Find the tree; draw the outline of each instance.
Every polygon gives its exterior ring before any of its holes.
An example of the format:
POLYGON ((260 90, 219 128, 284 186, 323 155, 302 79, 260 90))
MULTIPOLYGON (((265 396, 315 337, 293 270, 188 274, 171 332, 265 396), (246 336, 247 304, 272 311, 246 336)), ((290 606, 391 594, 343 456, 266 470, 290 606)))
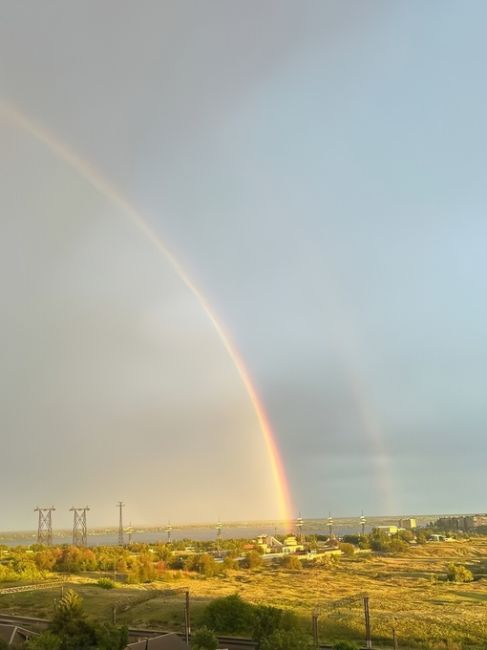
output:
POLYGON ((293 631, 297 626, 297 620, 295 615, 291 612, 287 611, 271 606, 260 605, 253 608, 253 613, 254 623, 252 636, 258 643, 260 648, 262 641, 272 636, 277 630, 284 631, 293 631))
POLYGON ((61 639, 56 635, 49 631, 46 631, 40 635, 32 638, 25 645, 25 650, 60 650, 61 646, 61 639))
POLYGON ((311 645, 307 637, 299 630, 286 630, 278 629, 260 643, 260 650, 309 650, 311 645))
POLYGON ((238 594, 216 599, 211 602, 207 607, 203 616, 203 621, 206 626, 219 632, 232 633, 247 633, 252 629, 253 623, 253 609, 251 605, 243 600, 238 594))
POLYGON ((49 627, 50 631, 60 638, 60 650, 87 650, 96 647, 96 636, 94 627, 86 621, 83 609, 81 597, 72 590, 68 590, 63 596, 57 604, 55 613, 49 627))
POLYGON ((218 646, 218 641, 213 631, 206 627, 202 627, 193 634, 191 640, 191 646, 192 650, 217 650, 218 646))
POLYGON ((259 567, 263 564, 262 554, 255 550, 254 550, 247 553, 245 557, 244 564, 245 568, 254 569, 259 567))
POLYGON ((128 629, 124 626, 120 627, 107 623, 95 627, 97 650, 121 650, 126 647, 128 640, 128 629))
MULTIPOLYGON (((92 650, 96 648, 100 650, 120 650, 127 645, 127 631, 125 627, 120 628, 110 624, 96 625, 89 623, 86 619, 82 604, 82 600, 74 591, 68 590, 58 603, 49 630, 55 638, 59 639, 59 645, 34 647, 35 650, 92 650)), ((53 643, 52 639, 48 640, 53 643)))

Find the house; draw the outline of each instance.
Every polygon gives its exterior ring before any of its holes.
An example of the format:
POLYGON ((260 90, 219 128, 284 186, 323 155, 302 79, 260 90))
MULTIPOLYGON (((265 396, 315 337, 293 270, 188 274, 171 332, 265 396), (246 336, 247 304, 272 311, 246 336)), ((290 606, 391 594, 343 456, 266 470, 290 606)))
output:
POLYGON ((273 536, 263 534, 258 536, 256 543, 257 547, 262 550, 264 554, 271 553, 281 553, 283 549, 283 544, 273 536))
POLYGON ((188 650, 188 647, 184 641, 175 633, 170 633, 150 638, 146 637, 134 642, 128 644, 125 650, 188 650))
POLYGON ((384 533, 388 535, 393 535, 398 533, 398 527, 394 525, 381 525, 383 526, 378 526, 373 529, 375 531, 384 533))
POLYGON ((282 553, 295 553, 299 551, 304 551, 304 546, 298 543, 295 535, 289 535, 284 539, 284 543, 282 549, 282 553))
POLYGON ((402 518, 404 519, 400 519, 398 523, 398 527, 407 530, 412 530, 416 528, 417 528, 417 523, 415 518, 402 518))

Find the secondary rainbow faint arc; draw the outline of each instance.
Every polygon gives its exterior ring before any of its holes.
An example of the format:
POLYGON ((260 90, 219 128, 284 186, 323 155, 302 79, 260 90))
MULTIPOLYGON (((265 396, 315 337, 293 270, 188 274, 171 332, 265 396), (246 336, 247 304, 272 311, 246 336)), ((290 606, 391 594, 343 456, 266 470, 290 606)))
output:
POLYGON ((244 361, 222 324, 214 313, 205 297, 168 247, 150 226, 138 210, 94 167, 76 154, 66 145, 48 131, 29 118, 17 108, 0 100, 0 112, 11 122, 34 137, 72 168, 99 192, 123 210, 150 241, 166 258, 184 283, 196 298, 210 320, 235 367, 252 404, 265 441, 276 491, 280 517, 288 524, 292 519, 294 510, 287 478, 277 443, 264 407, 258 395, 244 361))

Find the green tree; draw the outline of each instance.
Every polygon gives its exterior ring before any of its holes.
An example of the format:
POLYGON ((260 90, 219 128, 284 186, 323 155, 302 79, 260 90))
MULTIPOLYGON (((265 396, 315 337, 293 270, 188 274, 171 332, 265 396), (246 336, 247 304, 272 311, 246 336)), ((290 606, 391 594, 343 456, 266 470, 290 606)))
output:
POLYGON ((207 607, 203 616, 203 621, 206 626, 219 632, 228 633, 247 633, 252 629, 254 621, 252 606, 246 602, 237 594, 231 596, 215 599, 207 607))
POLYGON ((217 650, 218 646, 218 641, 213 631, 206 627, 202 627, 193 634, 191 640, 191 650, 217 650))
POLYGON ((95 627, 96 639, 96 646, 97 650, 121 650, 126 647, 128 640, 128 629, 124 626, 120 627, 107 623, 95 627))
POLYGON ((47 645, 34 646, 34 650, 95 650, 120 650, 127 645, 127 629, 108 624, 94 625, 87 621, 83 608, 82 600, 74 591, 68 590, 57 604, 54 616, 49 626, 50 637, 46 637, 41 641, 47 645), (58 647, 52 637, 59 639, 58 647), (51 649, 49 643, 54 644, 51 649))
POLYGON ((253 608, 253 613, 254 623, 252 635, 254 640, 257 641, 260 647, 264 639, 271 637, 277 630, 284 631, 290 631, 295 630, 298 624, 296 616, 291 612, 287 611, 271 606, 260 605, 253 608))
POLYGON ((309 650, 311 646, 309 639, 299 630, 285 630, 279 629, 274 631, 271 635, 262 640, 260 646, 260 650, 309 650))
MULTIPOLYGON (((45 631, 41 635, 31 638, 25 645, 25 650, 60 650, 61 646, 61 639, 56 635, 49 631, 45 631)), ((0 650, 3 648, 0 644, 0 650)))

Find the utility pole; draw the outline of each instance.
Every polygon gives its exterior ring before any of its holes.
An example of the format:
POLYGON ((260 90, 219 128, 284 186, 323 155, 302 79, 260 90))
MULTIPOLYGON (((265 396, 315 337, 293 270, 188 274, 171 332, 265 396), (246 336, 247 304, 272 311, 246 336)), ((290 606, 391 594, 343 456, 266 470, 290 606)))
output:
POLYGON ((70 511, 73 512, 73 545, 78 546, 87 546, 87 527, 86 512, 91 509, 87 506, 83 508, 70 507, 70 511))
POLYGON ((123 521, 122 510, 125 505, 125 504, 120 501, 119 501, 117 505, 119 509, 119 519, 118 540, 118 545, 120 546, 124 546, 124 536, 123 521))
POLYGON ((189 645, 191 634, 191 630, 190 607, 190 594, 189 590, 185 590, 185 635, 186 645, 190 646, 189 645))
POLYGON ((37 543, 39 544, 52 545, 52 513, 55 509, 55 506, 47 507, 41 507, 37 506, 33 511, 38 512, 38 522, 37 543))
POLYGON ((370 617, 369 600, 369 596, 364 596, 363 600, 364 608, 365 629, 366 639, 366 648, 372 648, 371 633, 370 617))
POLYGON ((317 650, 319 649, 319 644, 318 621, 319 611, 316 607, 312 613, 312 625, 313 645, 314 649, 317 650))
POLYGON ((394 650, 398 650, 398 644, 397 633, 395 628, 394 626, 392 630, 393 642, 393 646, 394 650))

